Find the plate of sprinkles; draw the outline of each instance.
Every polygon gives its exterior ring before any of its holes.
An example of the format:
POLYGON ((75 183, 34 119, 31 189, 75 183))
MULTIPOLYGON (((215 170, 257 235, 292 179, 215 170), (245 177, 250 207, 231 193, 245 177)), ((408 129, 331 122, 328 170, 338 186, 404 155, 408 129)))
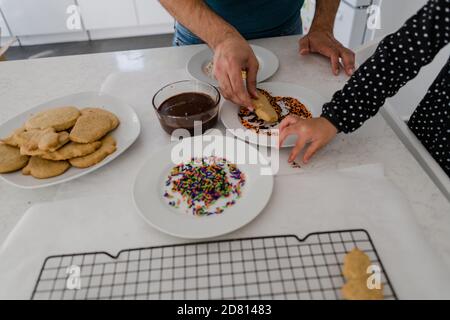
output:
MULTIPOLYGON (((271 123, 266 122, 258 118, 256 114, 244 107, 238 106, 229 101, 225 101, 221 108, 220 115, 221 120, 226 128, 237 137, 245 141, 262 146, 278 147, 278 130, 280 122, 288 115, 295 115, 305 119, 320 116, 323 104, 328 100, 318 93, 310 89, 293 84, 277 82, 268 82, 258 84, 258 89, 260 93, 265 95, 278 115, 278 121, 271 123)), ((291 147, 295 145, 296 140, 296 136, 289 136, 282 147, 291 147)))
POLYGON ((253 220, 263 209, 270 198, 273 186, 273 175, 261 175, 261 164, 250 164, 241 157, 237 163, 234 149, 243 150, 247 153, 254 152, 258 157, 262 157, 255 147, 232 137, 215 136, 204 139, 205 136, 197 136, 169 145, 156 153, 149 159, 145 163, 137 175, 133 191, 135 204, 142 217, 151 225, 161 231, 177 237, 189 239, 199 239, 215 237, 231 232, 243 226, 253 220), (185 147, 192 151, 179 159, 174 160, 174 150, 185 147), (228 153, 225 146, 236 146, 228 153), (200 145, 203 147, 192 150, 191 145, 200 145), (218 146, 211 149, 211 144, 218 146))

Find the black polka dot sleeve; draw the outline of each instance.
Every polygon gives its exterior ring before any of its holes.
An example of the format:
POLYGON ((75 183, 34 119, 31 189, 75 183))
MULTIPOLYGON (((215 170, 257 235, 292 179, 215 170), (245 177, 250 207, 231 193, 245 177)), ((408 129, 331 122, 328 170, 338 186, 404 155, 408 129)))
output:
POLYGON ((374 53, 353 75, 343 89, 335 93, 331 101, 323 106, 322 115, 336 126, 337 130, 347 133, 355 131, 367 120, 376 114, 387 98, 396 94, 400 88, 417 75, 422 67, 430 63, 439 51, 450 42, 450 0, 431 0, 408 20, 402 28, 382 40, 374 53))

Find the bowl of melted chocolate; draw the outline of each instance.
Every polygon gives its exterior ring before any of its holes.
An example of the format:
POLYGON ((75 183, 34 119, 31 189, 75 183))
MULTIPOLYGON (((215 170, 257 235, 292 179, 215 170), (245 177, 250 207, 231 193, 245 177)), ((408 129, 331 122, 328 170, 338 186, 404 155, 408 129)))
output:
POLYGON ((167 85, 158 91, 153 98, 153 105, 159 120, 162 127, 167 133, 171 134, 178 129, 184 129, 188 130, 191 136, 199 133, 203 133, 215 126, 217 122, 220 99, 220 93, 214 86, 195 80, 184 80, 167 85))

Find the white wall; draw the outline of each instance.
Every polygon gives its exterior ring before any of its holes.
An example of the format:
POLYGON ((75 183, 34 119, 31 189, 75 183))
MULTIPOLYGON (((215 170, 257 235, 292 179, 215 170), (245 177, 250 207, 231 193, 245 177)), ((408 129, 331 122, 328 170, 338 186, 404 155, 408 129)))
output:
POLYGON ((402 26, 406 20, 418 11, 422 6, 426 4, 427 0, 377 0, 381 2, 381 29, 375 32, 375 37, 381 37, 393 32, 402 26))
POLYGON ((10 34, 5 21, 3 18, 2 14, 0 12, 0 37, 9 37, 10 35, 10 34))

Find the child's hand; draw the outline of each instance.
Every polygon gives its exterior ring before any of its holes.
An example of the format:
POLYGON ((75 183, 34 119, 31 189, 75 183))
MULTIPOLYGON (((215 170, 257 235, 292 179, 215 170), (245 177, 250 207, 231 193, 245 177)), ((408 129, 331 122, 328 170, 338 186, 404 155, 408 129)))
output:
POLYGON ((289 157, 288 161, 292 163, 303 148, 304 148, 306 144, 310 143, 305 152, 303 158, 303 162, 307 163, 312 156, 320 149, 331 141, 337 135, 337 130, 335 126, 326 119, 321 117, 304 120, 292 115, 285 118, 280 125, 280 135, 279 146, 281 147, 288 136, 293 135, 297 135, 298 137, 296 144, 293 148, 289 157))

